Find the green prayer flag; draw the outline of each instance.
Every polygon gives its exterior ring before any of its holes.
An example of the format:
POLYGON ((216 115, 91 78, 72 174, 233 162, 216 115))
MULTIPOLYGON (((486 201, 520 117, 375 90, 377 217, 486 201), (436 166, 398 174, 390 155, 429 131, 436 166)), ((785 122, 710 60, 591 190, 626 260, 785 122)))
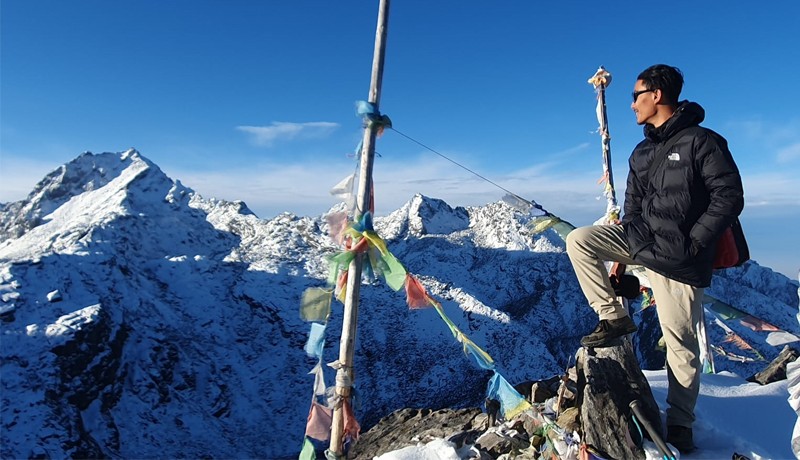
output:
POLYGON ((749 315, 748 314, 718 300, 704 294, 703 301, 710 310, 714 311, 717 315, 726 320, 742 318, 749 315))
POLYGON ((316 453, 314 448, 308 437, 304 437, 304 441, 302 449, 298 458, 298 460, 316 460, 316 453))
POLYGON ((404 287, 407 272, 403 265, 390 253, 387 253, 383 258, 388 268, 388 272, 383 272, 387 283, 394 291, 398 291, 404 287))
POLYGON ((330 314, 331 308, 332 290, 328 290, 323 288, 308 288, 303 294, 300 309, 300 316, 305 321, 311 321, 326 322, 330 314))

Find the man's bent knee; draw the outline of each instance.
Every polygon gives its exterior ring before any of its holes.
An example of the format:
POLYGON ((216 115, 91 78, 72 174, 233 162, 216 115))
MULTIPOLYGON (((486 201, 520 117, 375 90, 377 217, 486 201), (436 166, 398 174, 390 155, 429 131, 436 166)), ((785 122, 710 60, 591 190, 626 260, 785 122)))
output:
POLYGON ((566 242, 566 246, 568 254, 572 252, 579 246, 584 245, 587 239, 592 233, 592 228, 593 227, 589 226, 575 228, 567 235, 566 242))

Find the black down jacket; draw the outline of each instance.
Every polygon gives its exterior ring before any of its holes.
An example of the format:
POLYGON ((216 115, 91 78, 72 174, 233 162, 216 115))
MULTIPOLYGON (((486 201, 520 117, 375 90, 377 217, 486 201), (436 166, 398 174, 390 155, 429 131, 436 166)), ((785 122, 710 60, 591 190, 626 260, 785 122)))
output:
POLYGON ((623 223, 632 258, 638 263, 671 279, 698 287, 710 286, 717 239, 741 212, 744 204, 741 177, 724 138, 718 134, 705 128, 691 128, 666 152, 661 152, 663 159, 654 158, 658 149, 683 129, 698 126, 705 114, 701 106, 693 102, 684 101, 680 103, 674 115, 660 127, 645 125, 645 139, 637 145, 629 159, 629 172, 625 197, 623 223), (649 170, 653 161, 660 161, 651 178, 649 170))

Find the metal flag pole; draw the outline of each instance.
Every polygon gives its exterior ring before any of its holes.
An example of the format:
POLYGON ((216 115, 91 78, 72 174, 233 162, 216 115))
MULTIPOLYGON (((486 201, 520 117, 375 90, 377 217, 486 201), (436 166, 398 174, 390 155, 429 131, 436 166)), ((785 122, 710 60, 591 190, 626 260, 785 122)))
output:
MULTIPOLYGON (((336 401, 333 409, 330 444, 326 456, 336 458, 343 458, 344 452, 343 444, 344 424, 343 403, 351 394, 351 390, 354 380, 354 354, 357 324, 359 298, 362 270, 362 254, 358 253, 348 267, 348 272, 339 359, 339 366, 336 377, 336 401)), ((376 139, 379 125, 369 122, 365 128, 361 156, 359 184, 356 209, 354 218, 357 222, 370 208, 372 185, 372 173, 376 139)), ((369 97, 369 101, 377 112, 379 107, 388 25, 389 0, 380 0, 378 16, 369 97)))

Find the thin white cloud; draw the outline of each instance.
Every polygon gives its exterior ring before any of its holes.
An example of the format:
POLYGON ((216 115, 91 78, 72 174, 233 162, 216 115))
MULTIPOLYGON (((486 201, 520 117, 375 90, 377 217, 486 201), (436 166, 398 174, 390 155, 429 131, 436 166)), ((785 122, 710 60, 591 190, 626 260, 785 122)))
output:
POLYGON ((281 140, 287 140, 325 137, 339 127, 339 123, 329 122, 307 122, 303 123, 281 122, 273 122, 268 126, 239 126, 235 128, 250 135, 251 140, 255 145, 269 147, 276 141, 281 140))
POLYGON ((800 142, 795 143, 777 151, 777 161, 782 164, 789 163, 800 160, 800 142))
MULTIPOLYGON (((740 147, 759 152, 759 158, 772 158, 777 164, 785 164, 797 161, 800 157, 800 119, 782 120, 778 122, 770 122, 760 119, 747 120, 730 122, 726 132, 729 140, 737 136, 746 142, 740 147)), ((737 157, 738 152, 734 152, 734 156, 737 157)))
POLYGON ((577 145, 563 150, 559 152, 554 153, 553 156, 561 157, 566 156, 571 156, 575 154, 580 153, 588 149, 592 144, 588 142, 584 142, 577 145))
MULTIPOLYGON (((405 158, 401 161, 385 157, 376 158, 373 174, 377 215, 385 215, 401 206, 417 193, 444 200, 452 206, 481 205, 498 201, 507 193, 501 187, 529 200, 535 201, 549 211, 577 225, 591 224, 605 212, 606 205, 601 186, 597 184, 598 171, 591 169, 580 171, 567 171, 539 164, 523 165, 513 173, 497 174, 480 170, 476 171, 497 185, 485 181, 443 159, 421 156, 416 159, 405 158)), ((340 202, 329 193, 331 188, 355 170, 355 161, 332 160, 325 162, 287 164, 261 164, 245 169, 233 169, 203 173, 195 171, 188 173, 174 172, 174 177, 204 196, 230 200, 243 200, 261 218, 270 218, 282 212, 289 212, 300 215, 318 216, 340 202)), ((772 214, 779 214, 800 207, 795 180, 790 171, 772 172, 768 174, 754 174, 743 171, 747 207, 772 214)), ((617 196, 620 206, 624 200, 625 173, 617 176, 617 196)))
POLYGON ((743 171, 742 176, 745 192, 745 207, 752 206, 767 206, 779 208, 789 207, 800 208, 800 194, 797 190, 797 180, 792 171, 780 171, 765 173, 759 173, 753 174, 743 171))
POLYGON ((318 163, 300 164, 258 164, 245 168, 216 169, 212 171, 172 171, 173 176, 206 198, 212 197, 231 201, 242 200, 261 218, 270 218, 282 212, 289 212, 300 215, 320 215, 335 204, 337 200, 328 193, 331 188, 354 170, 356 163, 339 162, 327 164, 318 163))
MULTIPOLYGON (((501 187, 527 199, 535 201, 554 213, 568 219, 578 214, 588 215, 583 223, 590 223, 604 212, 606 202, 597 200, 602 191, 593 173, 553 173, 544 168, 533 166, 516 171, 513 175, 496 175, 478 171, 497 186, 454 166, 446 160, 427 156, 416 160, 396 161, 382 157, 376 159, 373 172, 377 215, 385 215, 401 206, 417 193, 444 200, 452 206, 464 206, 481 205, 501 200, 506 192, 501 187)), ((288 165, 262 164, 249 168, 207 172, 173 172, 174 177, 204 196, 230 200, 243 200, 260 217, 269 218, 282 212, 314 216, 324 213, 339 201, 328 193, 341 180, 355 171, 356 162, 331 161, 288 165)))

